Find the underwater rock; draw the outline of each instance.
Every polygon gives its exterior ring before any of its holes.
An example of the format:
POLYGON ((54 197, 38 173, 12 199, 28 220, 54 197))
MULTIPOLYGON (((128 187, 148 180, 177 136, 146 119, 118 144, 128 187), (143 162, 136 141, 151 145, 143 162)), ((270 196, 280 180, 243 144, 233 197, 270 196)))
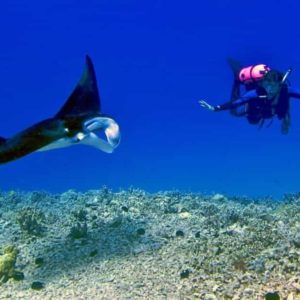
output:
POLYGON ((280 297, 278 293, 276 292, 268 292, 265 296, 265 300, 280 300, 280 297))
POLYGON ((91 257, 93 257, 97 255, 98 254, 98 250, 96 249, 92 251, 91 251, 89 255, 91 257))
POLYGON ((33 283, 32 281, 31 288, 35 290, 39 290, 43 289, 45 285, 44 284, 43 282, 38 281, 34 281, 33 283))
POLYGON ((14 271, 14 272, 12 276, 12 277, 14 280, 19 281, 24 280, 25 276, 24 278, 24 273, 19 271, 14 271))
POLYGON ((138 235, 144 235, 145 233, 145 229, 143 228, 138 228, 136 232, 137 232, 138 235))
POLYGON ((262 273, 266 270, 265 265, 265 258, 261 257, 258 258, 254 260, 249 263, 249 268, 250 270, 254 270, 257 273, 262 273))
POLYGON ((203 299, 206 300, 218 300, 218 298, 213 294, 206 294, 203 299))
POLYGON ((188 212, 180 212, 179 214, 179 218, 185 220, 183 219, 187 219, 191 217, 191 214, 188 212))
POLYGON ((195 233, 195 238, 200 238, 201 237, 201 233, 199 231, 195 233))
POLYGON ((123 222, 123 218, 121 216, 116 218, 110 223, 110 227, 113 228, 118 228, 122 226, 123 222))
POLYGON ((246 288, 243 292, 243 296, 247 298, 248 299, 253 298, 253 295, 255 291, 254 290, 250 288, 246 288))
POLYGON ((129 210, 130 209, 126 206, 122 206, 121 208, 124 212, 128 212, 129 210))
POLYGON ((42 266, 44 263, 44 259, 41 257, 37 257, 35 260, 35 265, 38 267, 42 266))
POLYGON ((181 270, 180 277, 181 279, 185 279, 188 278, 191 272, 191 271, 187 269, 182 271, 181 270))
POLYGON ((85 223, 82 224, 78 223, 77 224, 72 227, 71 227, 70 231, 69 236, 71 239, 79 239, 87 237, 87 224, 85 223))
POLYGON ((210 200, 217 201, 227 201, 227 199, 224 195, 220 194, 216 193, 218 194, 216 194, 210 198, 212 199, 210 200))
POLYGON ((245 229, 243 228, 238 224, 233 224, 223 231, 221 232, 224 233, 225 233, 232 236, 235 235, 241 235, 243 234, 245 229))
POLYGON ((233 262, 232 263, 233 266, 236 271, 238 271, 243 272, 243 273, 247 271, 247 265, 245 259, 241 258, 237 258, 239 257, 235 258, 233 262))
POLYGON ((300 234, 298 233, 297 233, 292 240, 292 241, 296 248, 300 248, 300 234))
POLYGON ((175 234, 177 238, 178 237, 184 237, 184 232, 181 230, 177 230, 175 234))
POLYGON ((87 211, 81 208, 81 209, 74 211, 72 213, 74 220, 78 222, 86 222, 87 220, 87 213, 88 215, 87 211))
POLYGON ((174 206, 168 206, 170 207, 166 207, 164 210, 164 213, 167 214, 174 214, 178 212, 178 208, 174 206))

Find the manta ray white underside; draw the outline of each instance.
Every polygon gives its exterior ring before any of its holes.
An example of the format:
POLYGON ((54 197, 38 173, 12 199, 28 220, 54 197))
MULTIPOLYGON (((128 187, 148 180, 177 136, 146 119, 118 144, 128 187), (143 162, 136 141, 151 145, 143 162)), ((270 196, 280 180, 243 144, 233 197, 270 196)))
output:
MULTIPOLYGON (((104 152, 108 153, 112 153, 117 146, 119 145, 120 141, 120 132, 118 124, 112 119, 107 117, 97 117, 89 120, 84 123, 84 128, 83 132, 77 133, 74 137, 68 138, 61 138, 50 144, 37 150, 38 151, 45 151, 77 145, 86 145, 94 147, 104 152), (107 140, 101 138, 95 133, 100 130, 104 132, 107 140)), ((64 129, 68 132, 68 127, 64 129)))

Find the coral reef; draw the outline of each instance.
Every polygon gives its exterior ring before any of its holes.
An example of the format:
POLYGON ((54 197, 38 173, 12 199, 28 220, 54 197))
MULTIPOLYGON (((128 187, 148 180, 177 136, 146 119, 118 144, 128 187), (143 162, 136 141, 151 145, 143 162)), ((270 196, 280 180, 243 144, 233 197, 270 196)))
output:
POLYGON ((86 238, 88 235, 88 229, 87 222, 88 220, 87 216, 87 212, 85 209, 81 208, 77 210, 76 210, 71 213, 71 217, 73 225, 71 226, 69 236, 72 239, 79 239, 86 238))
POLYGON ((43 225, 43 224, 45 220, 45 216, 43 212, 35 208, 31 207, 25 207, 18 211, 18 212, 16 216, 16 220, 19 225, 21 230, 25 233, 29 235, 40 236, 42 235, 45 229, 43 225))
POLYGON ((182 193, 178 191, 162 192, 151 194, 141 190, 132 188, 127 191, 113 192, 106 187, 102 189, 80 193, 69 191, 59 195, 52 195, 44 192, 24 193, 13 192, 1 194, 0 244, 14 243, 20 251, 18 255, 18 263, 25 275, 25 279, 17 284, 8 278, 23 279, 22 273, 15 271, 15 265, 17 252, 14 247, 8 248, 0 258, 2 284, 0 288, 0 294, 5 298, 38 299, 50 297, 57 299, 79 298, 83 290, 98 298, 123 299, 198 299, 265 299, 274 295, 284 299, 296 299, 300 294, 300 194, 287 195, 280 201, 268 197, 256 199, 217 194, 209 195, 182 193), (15 199, 11 203, 6 199, 15 199))
POLYGON ((20 277, 18 272, 15 269, 15 265, 17 257, 18 252, 16 248, 14 246, 10 245, 5 247, 3 251, 3 255, 0 256, 0 281, 1 283, 5 283, 8 279, 16 277, 16 279, 20 277))

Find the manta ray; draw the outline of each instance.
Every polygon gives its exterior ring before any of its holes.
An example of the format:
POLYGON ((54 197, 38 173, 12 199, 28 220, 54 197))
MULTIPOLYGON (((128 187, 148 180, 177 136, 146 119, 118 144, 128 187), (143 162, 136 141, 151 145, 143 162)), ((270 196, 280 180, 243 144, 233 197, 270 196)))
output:
POLYGON ((80 79, 75 88, 61 109, 57 112, 55 116, 39 122, 9 138, 0 137, 0 163, 6 163, 18 159, 36 151, 43 151, 75 145, 82 144, 95 147, 107 153, 111 153, 120 144, 120 133, 119 126, 113 118, 102 113, 100 100, 94 68, 90 57, 86 55, 86 63, 84 71, 80 79))

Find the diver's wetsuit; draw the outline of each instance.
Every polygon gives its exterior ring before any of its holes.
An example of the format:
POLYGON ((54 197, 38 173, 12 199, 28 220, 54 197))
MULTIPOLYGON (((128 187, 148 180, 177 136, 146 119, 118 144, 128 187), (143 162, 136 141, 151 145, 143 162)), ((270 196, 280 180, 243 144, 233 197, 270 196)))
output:
MULTIPOLYGON (((261 102, 261 104, 263 104, 263 100, 267 101, 271 104, 273 99, 265 99, 265 97, 261 97, 261 95, 258 95, 257 90, 251 90, 247 92, 244 95, 237 99, 233 101, 229 101, 224 103, 220 105, 214 106, 214 110, 217 111, 229 110, 238 109, 236 115, 239 116, 244 116, 246 113, 246 104, 247 104, 254 101, 261 102)), ((280 98, 284 96, 285 99, 281 99, 284 100, 289 101, 290 98, 295 98, 300 99, 300 90, 290 87, 286 87, 287 91, 286 95, 281 95, 279 96, 280 98)), ((278 104, 280 101, 279 99, 278 104)))
POLYGON ((233 116, 242 117, 246 117, 250 124, 258 124, 262 126, 265 120, 273 118, 275 115, 281 122, 282 133, 287 133, 290 125, 290 98, 295 98, 300 99, 300 91, 291 87, 287 80, 288 75, 291 71, 291 68, 284 74, 276 70, 270 69, 267 65, 261 64, 250 66, 244 68, 239 62, 229 58, 228 62, 232 70, 234 79, 233 85, 231 91, 231 96, 229 101, 217 106, 213 106, 204 101, 199 101, 200 105, 212 111, 218 111, 229 110, 233 116), (241 92, 242 87, 245 92, 241 92))
POLYGON ((269 99, 266 93, 258 93, 258 90, 251 90, 247 92, 241 97, 233 101, 229 101, 220 105, 214 106, 214 111, 230 110, 233 115, 239 117, 245 116, 250 124, 263 124, 264 119, 270 119, 276 115, 280 121, 281 119, 282 121, 281 125, 282 131, 285 135, 288 131, 290 123, 290 114, 289 110, 290 102, 290 98, 300 99, 300 90, 290 87, 285 84, 283 84, 279 94, 269 99))
POLYGON ((226 102, 220 105, 214 106, 214 111, 232 110, 234 109, 235 110, 239 108, 239 113, 236 113, 237 116, 241 116, 245 115, 244 112, 246 113, 245 105, 251 101, 257 98, 258 98, 258 96, 255 89, 246 93, 241 97, 235 100, 226 102))

